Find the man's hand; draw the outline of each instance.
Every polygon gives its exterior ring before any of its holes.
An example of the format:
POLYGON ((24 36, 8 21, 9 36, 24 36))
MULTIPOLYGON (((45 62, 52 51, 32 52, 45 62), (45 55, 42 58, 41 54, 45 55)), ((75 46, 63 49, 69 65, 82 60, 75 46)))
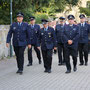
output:
POLYGON ((74 42, 72 40, 68 40, 68 44, 70 45, 74 42))
POLYGON ((54 50, 57 50, 57 47, 54 47, 54 50))
POLYGON ((40 51, 40 47, 36 47, 39 49, 40 51))
POLYGON ((6 47, 9 48, 9 43, 6 43, 6 47))
POLYGON ((31 45, 28 45, 28 48, 31 49, 31 45))

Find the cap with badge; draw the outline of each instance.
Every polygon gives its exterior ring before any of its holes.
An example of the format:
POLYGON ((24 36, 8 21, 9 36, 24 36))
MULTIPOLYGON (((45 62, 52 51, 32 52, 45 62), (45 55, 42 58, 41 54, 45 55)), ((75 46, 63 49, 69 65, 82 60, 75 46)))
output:
POLYGON ((86 17, 85 16, 84 14, 80 14, 79 18, 81 19, 86 17))
POLYGON ((44 19, 40 20, 42 21, 42 24, 47 24, 48 22, 48 20, 44 19))
POLYGON ((30 21, 35 20, 35 17, 33 16, 31 16, 29 17, 30 21))
POLYGON ((74 20, 75 19, 74 15, 68 15, 67 19, 68 17, 68 20, 74 20))
POLYGON ((62 21, 66 19, 63 17, 58 18, 61 20, 59 21, 62 21))
POLYGON ((24 17, 24 14, 22 12, 18 12, 17 15, 17 17, 24 17))

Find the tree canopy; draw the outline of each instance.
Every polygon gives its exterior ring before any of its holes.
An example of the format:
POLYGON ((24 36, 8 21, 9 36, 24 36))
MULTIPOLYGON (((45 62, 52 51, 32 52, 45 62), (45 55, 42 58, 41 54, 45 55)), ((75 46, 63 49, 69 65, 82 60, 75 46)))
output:
MULTIPOLYGON (((51 16, 53 16, 54 18, 55 13, 60 12, 62 12, 65 8, 67 5, 73 5, 71 6, 77 5, 77 4, 79 0, 12 0, 13 12, 13 23, 16 19, 16 14, 18 11, 22 11, 23 12, 25 17, 24 20, 26 21, 30 20, 28 19, 30 15, 34 15, 38 20, 39 23, 40 21, 40 17, 43 18, 43 17, 47 18, 51 16)), ((1 11, 0 16, 0 24, 10 24, 10 0, 0 0, 0 13, 1 11)))

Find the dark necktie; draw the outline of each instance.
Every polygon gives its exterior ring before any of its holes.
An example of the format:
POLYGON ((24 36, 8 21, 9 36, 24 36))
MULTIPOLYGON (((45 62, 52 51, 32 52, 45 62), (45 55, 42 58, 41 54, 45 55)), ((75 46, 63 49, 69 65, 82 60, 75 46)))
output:
POLYGON ((81 26, 84 27, 84 24, 82 22, 81 26))
POLYGON ((45 29, 44 27, 44 31, 47 31, 46 27, 45 29))
POLYGON ((21 23, 18 23, 19 26, 21 26, 21 23))
POLYGON ((32 30, 34 27, 34 25, 31 25, 32 30))

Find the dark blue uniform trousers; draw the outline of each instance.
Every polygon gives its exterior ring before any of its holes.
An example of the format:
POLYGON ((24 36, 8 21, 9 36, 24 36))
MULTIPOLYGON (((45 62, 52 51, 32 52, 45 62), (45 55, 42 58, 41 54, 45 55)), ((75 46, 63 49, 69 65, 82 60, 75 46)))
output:
MULTIPOLYGON (((30 49, 28 49, 28 57, 29 63, 33 64, 31 63, 33 63, 32 52, 32 48, 30 49)), ((38 60, 41 61, 41 56, 40 51, 35 45, 31 45, 34 46, 34 49, 36 53, 38 60)))
POLYGON ((46 70, 50 70, 51 69, 52 61, 52 49, 45 49, 47 50, 42 50, 43 61, 44 63, 44 67, 46 70))
POLYGON ((58 43, 58 53, 59 63, 62 63, 60 64, 65 63, 65 57, 64 44, 62 43, 58 43))
POLYGON ((79 49, 78 47, 79 51, 79 55, 80 63, 83 64, 84 64, 83 56, 84 56, 85 62, 86 64, 88 61, 88 43, 79 43, 79 49))
POLYGON ((73 61, 73 66, 76 67, 77 63, 77 48, 74 48, 65 46, 65 59, 67 70, 71 70, 70 57, 71 54, 73 61))
POLYGON ((23 71, 24 59, 24 53, 26 46, 14 46, 14 49, 16 57, 17 62, 17 66, 19 70, 23 71))

